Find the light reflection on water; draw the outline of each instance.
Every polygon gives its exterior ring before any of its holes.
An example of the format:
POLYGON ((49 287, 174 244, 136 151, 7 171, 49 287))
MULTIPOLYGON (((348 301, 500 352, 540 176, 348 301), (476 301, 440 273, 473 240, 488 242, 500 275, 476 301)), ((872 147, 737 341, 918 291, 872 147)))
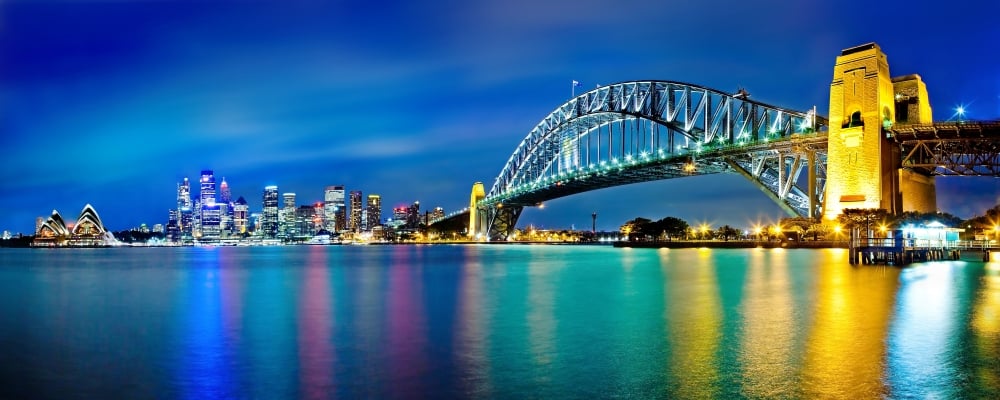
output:
POLYGON ((0 249, 0 348, 4 348, 0 377, 17 385, 0 385, 0 397, 121 398, 541 397, 800 398, 1000 397, 1000 263, 944 262, 905 267, 851 267, 843 250, 798 250, 620 249, 580 246, 307 246, 278 248, 226 248, 38 250, 0 249))

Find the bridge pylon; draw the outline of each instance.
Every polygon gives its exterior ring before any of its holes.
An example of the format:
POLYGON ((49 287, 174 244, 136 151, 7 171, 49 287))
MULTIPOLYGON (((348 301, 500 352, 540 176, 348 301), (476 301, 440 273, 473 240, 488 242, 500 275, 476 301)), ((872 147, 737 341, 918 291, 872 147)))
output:
POLYGON ((934 179, 928 175, 901 168, 900 148, 891 141, 888 132, 896 122, 918 123, 931 121, 931 112, 927 97, 926 87, 917 74, 891 79, 886 57, 877 44, 871 43, 843 50, 836 60, 833 79, 830 88, 827 179, 823 214, 826 219, 834 219, 846 208, 881 208, 895 214, 905 211, 936 211, 934 179))

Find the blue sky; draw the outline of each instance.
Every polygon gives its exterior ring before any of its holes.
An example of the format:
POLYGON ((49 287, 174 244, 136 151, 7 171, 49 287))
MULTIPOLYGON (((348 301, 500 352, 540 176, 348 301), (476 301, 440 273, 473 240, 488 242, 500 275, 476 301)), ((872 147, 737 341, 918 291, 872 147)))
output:
MULTIPOLYGON (((385 209, 415 201, 452 210, 464 207, 473 181, 491 183, 516 145, 540 119, 569 98, 572 79, 586 87, 636 79, 678 80, 730 91, 743 86, 761 101, 796 109, 826 109, 834 59, 841 49, 875 40, 886 51, 893 76, 919 72, 927 84, 937 120, 950 118, 954 106, 965 103, 970 119, 996 119, 1000 114, 1000 28, 986 16, 1000 15, 1000 6, 993 2, 843 1, 827 4, 809 1, 705 2, 557 0, 401 2, 239 1, 11 1, 0 4, 0 230, 32 232, 35 218, 57 209, 70 219, 87 203, 93 204, 111 229, 163 222, 175 202, 176 182, 211 168, 257 210, 266 184, 299 194, 300 202, 321 200, 323 186, 335 184, 382 195, 385 209)), ((552 201, 542 210, 526 210, 520 223, 544 227, 590 227, 590 212, 598 212, 598 229, 613 229, 629 218, 677 216, 690 221, 742 225, 783 216, 757 188, 735 175, 686 178, 613 188, 552 201)), ((965 217, 996 204, 1000 186, 994 178, 939 178, 939 207, 965 217)))

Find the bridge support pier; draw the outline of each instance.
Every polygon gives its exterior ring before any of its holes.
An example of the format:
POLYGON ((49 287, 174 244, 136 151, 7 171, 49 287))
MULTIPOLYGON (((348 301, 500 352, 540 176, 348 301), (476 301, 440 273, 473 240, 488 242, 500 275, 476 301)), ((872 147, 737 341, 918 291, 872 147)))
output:
POLYGON ((504 206, 500 204, 493 206, 476 207, 474 211, 480 224, 474 228, 470 226, 470 231, 474 229, 476 233, 476 238, 480 240, 495 241, 506 241, 513 234, 518 220, 523 210, 523 206, 504 206))

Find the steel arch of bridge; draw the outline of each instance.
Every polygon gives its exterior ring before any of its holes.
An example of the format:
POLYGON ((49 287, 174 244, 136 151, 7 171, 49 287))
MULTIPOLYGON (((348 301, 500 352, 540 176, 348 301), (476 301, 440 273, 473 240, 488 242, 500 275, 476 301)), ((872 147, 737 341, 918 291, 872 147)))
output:
POLYGON ((476 205, 485 226, 471 227, 493 238, 505 238, 512 230, 522 207, 581 192, 638 182, 724 172, 737 172, 750 180, 791 215, 817 217, 820 213, 825 180, 826 140, 826 121, 816 115, 772 106, 748 99, 745 93, 733 95, 709 88, 674 81, 631 81, 600 87, 575 97, 553 111, 531 130, 516 148, 502 169, 486 198, 476 205))

